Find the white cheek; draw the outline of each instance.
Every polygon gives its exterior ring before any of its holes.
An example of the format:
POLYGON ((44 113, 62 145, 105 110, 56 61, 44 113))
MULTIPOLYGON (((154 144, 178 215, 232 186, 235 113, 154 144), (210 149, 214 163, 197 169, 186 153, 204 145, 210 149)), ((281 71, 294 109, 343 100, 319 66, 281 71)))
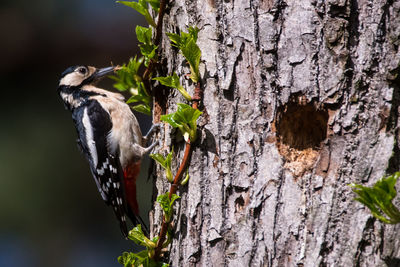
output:
POLYGON ((83 81, 83 77, 82 77, 75 73, 70 73, 63 77, 60 81, 60 85, 74 86, 78 86, 83 81))

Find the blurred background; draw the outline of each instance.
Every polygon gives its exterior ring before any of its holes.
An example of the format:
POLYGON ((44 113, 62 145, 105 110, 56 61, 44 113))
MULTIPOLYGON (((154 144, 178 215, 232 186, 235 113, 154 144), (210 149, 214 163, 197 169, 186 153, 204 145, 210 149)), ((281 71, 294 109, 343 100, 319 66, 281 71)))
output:
MULTIPOLYGON (((140 15, 132 9, 116 3, 112 0, 39 0, 35 1, 3 0, 0 5, 0 70, 1 92, 0 120, 1 124, 0 139, 0 267, 29 266, 90 266, 119 266, 116 258, 124 252, 134 249, 133 242, 124 240, 111 208, 106 206, 101 199, 86 162, 76 146, 76 135, 70 113, 65 110, 56 92, 60 74, 69 66, 83 64, 103 67, 125 63, 138 52, 134 31, 136 24, 144 24, 140 15)), ((139 189, 142 217, 146 217, 151 203, 151 186, 144 176, 140 178, 147 190, 139 189)), ((139 117, 144 133, 150 127, 149 118, 139 117)), ((99 86, 112 89, 112 82, 104 80, 99 86)))

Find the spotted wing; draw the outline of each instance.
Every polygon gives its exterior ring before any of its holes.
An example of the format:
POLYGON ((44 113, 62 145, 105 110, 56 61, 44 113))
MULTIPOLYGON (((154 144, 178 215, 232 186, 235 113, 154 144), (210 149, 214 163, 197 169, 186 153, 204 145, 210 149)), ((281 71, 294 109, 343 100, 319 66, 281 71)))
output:
POLYGON ((91 171, 99 191, 104 201, 113 207, 116 216, 120 223, 121 230, 126 237, 128 234, 125 215, 122 180, 122 173, 118 155, 117 153, 111 153, 108 148, 109 147, 107 137, 112 127, 112 122, 109 113, 96 101, 94 100, 74 111, 73 116, 79 137, 79 141, 81 148, 88 160, 90 165, 91 171))

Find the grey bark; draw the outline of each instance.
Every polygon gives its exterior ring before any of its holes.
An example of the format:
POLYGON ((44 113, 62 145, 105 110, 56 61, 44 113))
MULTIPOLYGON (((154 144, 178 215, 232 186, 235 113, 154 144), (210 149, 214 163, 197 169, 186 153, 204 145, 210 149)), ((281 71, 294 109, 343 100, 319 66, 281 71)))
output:
MULTIPOLYGON (((189 184, 179 190, 180 199, 176 207, 174 240, 170 248, 169 260, 172 266, 400 266, 400 225, 385 225, 373 218, 368 210, 354 200, 349 183, 373 184, 386 173, 391 173, 399 169, 400 151, 399 144, 398 117, 400 98, 399 83, 400 1, 322 0, 281 0, 189 1, 177 0, 170 2, 164 22, 164 32, 186 31, 187 25, 194 25, 201 29, 198 42, 202 52, 201 74, 204 93, 204 112, 199 121, 199 141, 192 155, 189 184)), ((176 71, 181 77, 190 71, 181 56, 169 43, 165 34, 161 45, 166 54, 163 60, 166 72, 176 71)), ((168 128, 165 135, 165 146, 174 145, 177 157, 182 158, 183 142, 177 133, 168 128)), ((156 169, 155 194, 166 192, 168 188, 162 170, 156 169)), ((168 101, 168 112, 175 111, 177 102, 185 102, 178 92, 171 91, 168 101)), ((155 203, 156 210, 151 215, 152 223, 160 225, 160 211, 155 203)), ((193 93, 194 86, 182 79, 189 92, 193 93)), ((152 233, 158 233, 155 225, 152 233)))

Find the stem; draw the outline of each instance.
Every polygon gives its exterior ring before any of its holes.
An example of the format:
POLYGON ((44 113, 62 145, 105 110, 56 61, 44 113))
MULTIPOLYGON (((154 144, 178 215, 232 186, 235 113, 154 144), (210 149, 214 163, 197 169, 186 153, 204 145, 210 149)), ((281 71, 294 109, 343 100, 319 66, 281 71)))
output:
MULTIPOLYGON (((151 92, 151 94, 154 98, 153 115, 153 119, 154 123, 160 122, 160 116, 165 113, 166 107, 164 92, 160 89, 154 90, 150 90, 151 85, 150 78, 151 74, 156 66, 157 66, 158 62, 151 60, 148 66, 145 70, 143 76, 145 90, 148 92, 151 92)), ((161 41, 163 21, 165 10, 168 0, 161 0, 160 5, 155 35, 154 44, 159 47, 160 41, 161 41)), ((159 50, 157 49, 157 55, 159 50)))
MULTIPOLYGON (((158 47, 161 39, 162 29, 162 24, 166 5, 168 1, 169 0, 161 0, 160 2, 160 6, 159 10, 157 23, 156 28, 156 35, 154 40, 154 44, 158 47)), ((150 76, 154 69, 157 64, 157 62, 153 60, 150 60, 149 64, 145 70, 143 74, 143 82, 145 91, 150 95, 151 90, 150 89, 150 76)), ((158 50, 157 53, 158 55, 158 50)))
MULTIPOLYGON (((172 195, 175 194, 178 189, 180 181, 186 169, 191 157, 192 149, 191 143, 189 139, 185 146, 184 156, 177 172, 174 178, 173 182, 170 186, 169 195, 169 199, 171 199, 172 195)), ((166 234, 170 223, 165 221, 165 217, 163 215, 163 220, 156 248, 155 249, 154 259, 157 260, 159 259, 162 248, 166 238, 166 234)), ((193 101, 192 106, 194 109, 198 109, 199 104, 202 98, 203 93, 201 87, 201 83, 197 81, 195 88, 194 95, 192 98, 193 101)))
POLYGON ((198 109, 198 106, 200 102, 201 101, 203 96, 203 92, 201 88, 201 84, 199 80, 196 84, 193 97, 192 98, 193 103, 192 106, 194 109, 198 109))
MULTIPOLYGON (((159 45, 161 38, 163 22, 163 18, 166 5, 168 0, 161 0, 160 2, 160 6, 159 10, 157 23, 156 28, 156 35, 154 40, 154 44, 157 46, 159 46, 159 45)), ((157 62, 156 62, 152 60, 149 63, 148 67, 145 70, 143 75, 143 79, 147 81, 149 81, 150 76, 157 62)))

